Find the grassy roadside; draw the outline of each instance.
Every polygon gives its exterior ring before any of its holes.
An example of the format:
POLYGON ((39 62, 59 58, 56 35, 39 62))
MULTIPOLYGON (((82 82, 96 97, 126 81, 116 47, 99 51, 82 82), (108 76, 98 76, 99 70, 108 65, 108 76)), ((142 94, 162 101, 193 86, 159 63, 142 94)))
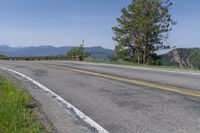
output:
POLYGON ((40 125, 36 118, 35 111, 31 109, 27 108, 27 106, 32 100, 31 96, 25 91, 24 91, 12 83, 10 82, 0 75, 0 133, 34 133, 43 132, 43 130, 40 125))
POLYGON ((182 68, 174 66, 157 66, 145 64, 139 64, 131 62, 125 61, 106 61, 90 60, 84 60, 85 62, 98 63, 114 64, 119 65, 134 66, 142 67, 153 68, 166 69, 171 70, 169 69, 173 70, 172 69, 179 71, 187 71, 200 72, 200 70, 196 69, 188 68, 182 68))

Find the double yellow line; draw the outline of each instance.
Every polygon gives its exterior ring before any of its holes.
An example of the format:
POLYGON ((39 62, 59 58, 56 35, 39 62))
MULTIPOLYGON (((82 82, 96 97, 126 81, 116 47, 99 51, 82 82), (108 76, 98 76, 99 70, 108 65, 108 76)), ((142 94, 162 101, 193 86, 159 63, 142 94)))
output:
POLYGON ((121 77, 105 74, 104 74, 97 72, 92 72, 87 70, 83 70, 75 68, 71 68, 62 66, 46 64, 41 64, 41 63, 38 65, 42 65, 48 67, 60 69, 71 71, 77 72, 85 74, 87 74, 91 75, 105 78, 115 80, 121 81, 132 84, 139 85, 152 88, 162 90, 169 91, 181 94, 184 94, 197 97, 200 97, 200 91, 195 91, 183 88, 166 85, 162 85, 157 83, 154 83, 146 81, 139 80, 126 78, 125 77, 121 77))

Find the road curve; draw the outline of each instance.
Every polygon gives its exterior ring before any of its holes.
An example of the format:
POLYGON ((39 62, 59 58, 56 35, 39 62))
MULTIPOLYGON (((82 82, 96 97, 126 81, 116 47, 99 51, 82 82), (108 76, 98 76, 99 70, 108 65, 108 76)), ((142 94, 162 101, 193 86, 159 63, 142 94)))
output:
POLYGON ((200 73, 196 72, 189 73, 177 71, 161 70, 133 67, 126 67, 114 65, 96 64, 75 62, 59 61, 50 61, 30 62, 18 61, 14 62, 10 61, 1 61, 0 66, 15 70, 28 76, 39 82, 76 107, 100 125, 112 133, 150 133, 148 132, 157 133, 178 133, 176 132, 185 133, 191 132, 194 133, 199 133, 200 129, 200 97, 198 96, 159 89, 153 86, 131 83, 125 81, 84 72, 94 72, 92 73, 107 75, 113 77, 120 77, 121 79, 125 79, 160 85, 167 87, 171 87, 183 89, 193 93, 199 93, 200 89, 200 73), (73 71, 75 70, 82 70, 80 71, 73 71))

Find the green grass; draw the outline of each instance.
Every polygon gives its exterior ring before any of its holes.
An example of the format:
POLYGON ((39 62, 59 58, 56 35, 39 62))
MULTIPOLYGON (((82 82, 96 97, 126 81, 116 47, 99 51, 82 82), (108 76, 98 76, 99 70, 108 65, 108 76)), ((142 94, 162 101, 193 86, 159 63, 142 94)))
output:
POLYGON ((0 133, 36 133, 41 132, 41 127, 39 123, 37 122, 34 110, 30 109, 29 109, 26 107, 32 100, 31 96, 25 91, 24 91, 14 84, 13 84, 4 78, 5 77, 0 76, 0 133))
POLYGON ((171 70, 169 69, 176 69, 178 71, 193 71, 200 72, 200 70, 196 69, 188 68, 182 68, 174 66, 159 66, 153 65, 143 64, 139 64, 127 61, 105 61, 91 60, 84 60, 85 62, 100 63, 113 64, 120 65, 135 66, 143 67, 154 68, 167 69, 171 70))

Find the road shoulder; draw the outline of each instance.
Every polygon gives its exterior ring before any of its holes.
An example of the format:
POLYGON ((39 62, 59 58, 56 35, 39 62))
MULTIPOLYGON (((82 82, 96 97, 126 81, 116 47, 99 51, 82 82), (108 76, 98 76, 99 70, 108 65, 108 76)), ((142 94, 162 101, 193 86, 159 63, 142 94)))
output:
POLYGON ((18 84, 23 88, 27 89, 28 91, 35 100, 33 104, 37 104, 35 105, 39 106, 40 110, 37 112, 38 118, 43 125, 44 125, 47 130, 47 132, 56 133, 56 132, 63 133, 69 132, 78 133, 83 133, 88 132, 86 133, 94 132, 94 130, 89 128, 86 124, 75 117, 70 110, 67 110, 63 105, 58 103, 57 100, 49 96, 37 86, 29 81, 21 77, 9 72, 3 72, 6 77, 13 82, 18 84))

